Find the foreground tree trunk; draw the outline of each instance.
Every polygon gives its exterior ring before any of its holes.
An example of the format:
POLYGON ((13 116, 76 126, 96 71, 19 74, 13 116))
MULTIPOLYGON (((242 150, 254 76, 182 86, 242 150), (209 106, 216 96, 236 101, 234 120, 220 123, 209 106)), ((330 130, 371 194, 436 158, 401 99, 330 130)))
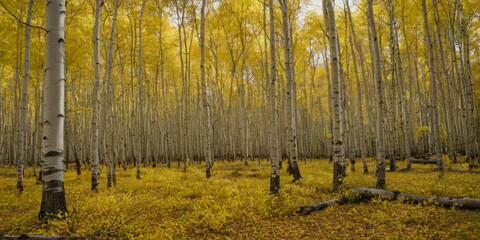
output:
POLYGON ((103 0, 96 0, 95 22, 94 31, 94 44, 95 66, 95 77, 93 99, 92 122, 92 136, 91 167, 92 172, 91 181, 91 191, 97 191, 98 182, 99 160, 99 119, 100 92, 101 72, 100 47, 100 36, 99 32, 100 26, 100 19, 101 9, 103 5, 103 0))
POLYGON ((282 8, 282 15, 284 38, 284 50, 285 74, 287 79, 286 96, 286 120, 288 125, 287 129, 288 143, 288 148, 287 152, 289 159, 289 164, 287 170, 294 177, 293 181, 299 180, 301 176, 298 166, 298 149, 297 142, 298 144, 296 125, 296 113, 295 86, 295 82, 293 74, 293 67, 291 34, 290 29, 288 12, 289 14, 288 5, 288 0, 281 0, 282 8))
POLYGON ((210 107, 208 100, 207 92, 207 88, 205 76, 205 17, 205 10, 206 0, 202 0, 201 11, 200 41, 200 55, 201 83, 202 97, 203 109, 203 113, 204 135, 205 133, 204 140, 207 142, 203 144, 204 148, 205 161, 206 167, 206 177, 208 178, 211 176, 212 156, 211 126, 210 107))
POLYGON ((374 18, 373 9, 373 0, 368 0, 368 10, 367 8, 368 22, 371 36, 369 39, 373 48, 373 60, 374 77, 376 84, 377 106, 377 150, 377 180, 376 187, 382 189, 386 189, 385 170, 385 154, 384 131, 384 127, 385 123, 384 116, 384 96, 382 74, 381 64, 380 47, 377 35, 374 18))
POLYGON ((340 71, 339 66, 339 56, 337 38, 337 34, 334 11, 333 5, 331 0, 326 0, 327 12, 329 29, 328 27, 331 65, 331 76, 333 107, 333 131, 333 148, 334 154, 333 165, 333 186, 335 189, 341 185, 345 170, 345 158, 342 134, 342 128, 341 107, 342 105, 340 93, 341 84, 339 80, 340 71))
POLYGON ((33 0, 30 0, 28 10, 27 20, 25 28, 25 35, 24 72, 24 81, 22 97, 22 104, 21 108, 19 128, 17 140, 18 142, 18 149, 17 172, 17 188, 21 194, 23 191, 24 159, 26 154, 25 147, 26 117, 27 113, 28 103, 28 89, 30 74, 29 76, 30 64, 30 26, 32 15, 33 0))
POLYGON ((65 15, 65 0, 52 0, 47 2, 45 14, 46 20, 46 29, 45 42, 46 46, 45 57, 45 72, 44 95, 44 111, 42 147, 43 185, 42 200, 39 218, 43 219, 48 215, 65 214, 67 211, 63 178, 64 126, 64 105, 65 73, 64 68, 65 56, 64 39, 65 33, 64 29, 65 15))
POLYGON ((269 85, 269 93, 271 116, 271 144, 270 148, 271 164, 270 189, 270 194, 278 194, 280 187, 280 173, 279 169, 280 155, 279 147, 278 124, 278 110, 276 88, 276 74, 275 51, 275 36, 274 13, 274 7, 273 0, 269 0, 270 31, 270 43, 271 77, 269 85))

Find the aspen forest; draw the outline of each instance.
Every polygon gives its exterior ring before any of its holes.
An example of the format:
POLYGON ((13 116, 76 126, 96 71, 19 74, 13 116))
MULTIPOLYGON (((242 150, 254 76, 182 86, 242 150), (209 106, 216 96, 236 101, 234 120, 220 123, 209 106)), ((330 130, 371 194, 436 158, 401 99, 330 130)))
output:
POLYGON ((480 239, 480 0, 13 0, 0 0, 0 239, 480 239))

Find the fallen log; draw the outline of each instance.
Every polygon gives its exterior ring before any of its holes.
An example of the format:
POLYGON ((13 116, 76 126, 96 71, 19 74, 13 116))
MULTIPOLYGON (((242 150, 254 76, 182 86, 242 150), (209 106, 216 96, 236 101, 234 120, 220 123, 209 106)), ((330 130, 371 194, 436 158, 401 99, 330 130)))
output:
POLYGON ((411 163, 418 164, 436 164, 439 163, 435 160, 423 159, 413 159, 412 158, 411 163))
POLYGON ((398 201, 406 203, 429 204, 435 204, 444 207, 455 207, 459 209, 480 209, 480 199, 459 198, 438 197, 406 194, 396 191, 392 191, 370 188, 355 188, 352 194, 337 199, 319 203, 314 205, 300 207, 300 210, 296 212, 300 215, 307 215, 315 211, 323 209, 329 206, 337 204, 339 205, 347 203, 357 203, 371 200, 372 198, 379 197, 385 200, 398 201))

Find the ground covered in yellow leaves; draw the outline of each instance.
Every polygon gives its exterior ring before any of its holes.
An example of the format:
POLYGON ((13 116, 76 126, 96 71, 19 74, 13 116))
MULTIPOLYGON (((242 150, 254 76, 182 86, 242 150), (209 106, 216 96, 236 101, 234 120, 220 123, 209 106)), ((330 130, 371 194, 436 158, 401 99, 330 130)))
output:
MULTIPOLYGON (((480 210, 461 210, 377 200, 365 203, 334 206, 307 216, 294 215, 299 207, 337 198, 353 187, 375 187, 375 174, 364 175, 361 170, 361 164, 357 164, 357 172, 348 172, 343 191, 332 192, 332 165, 326 160, 314 160, 299 164, 303 179, 295 183, 291 182, 292 178, 282 170, 280 196, 269 196, 269 165, 268 161, 252 162, 246 167, 239 161, 232 163, 218 161, 214 164, 212 179, 205 179, 203 165, 193 164, 185 174, 175 163, 171 169, 163 167, 142 169, 142 180, 135 179, 135 169, 117 170, 117 186, 110 189, 106 188, 105 175, 102 174, 98 193, 90 192, 90 172, 84 170, 79 177, 73 169, 65 172, 65 185, 69 216, 64 220, 57 220, 46 223, 37 220, 41 199, 41 185, 36 185, 30 169, 25 170, 24 194, 18 195, 14 168, 0 168, 0 236, 23 233, 66 236, 93 235, 107 238, 144 239, 365 239, 480 239, 480 210)), ((414 170, 408 171, 387 172, 387 189, 411 194, 456 197, 480 198, 480 171, 467 171, 467 164, 450 165, 447 161, 445 174, 441 175, 435 171, 436 166, 413 165, 414 170)), ((368 162, 370 171, 374 171, 374 160, 370 158, 368 162)), ((399 161, 401 169, 406 163, 399 161)))

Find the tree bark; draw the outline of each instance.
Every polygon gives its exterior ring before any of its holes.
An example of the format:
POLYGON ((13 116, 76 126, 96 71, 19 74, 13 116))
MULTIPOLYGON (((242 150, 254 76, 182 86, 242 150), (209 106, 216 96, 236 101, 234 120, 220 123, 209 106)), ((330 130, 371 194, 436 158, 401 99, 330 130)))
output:
POLYGON ((278 194, 280 187, 280 174, 279 167, 280 157, 278 129, 278 107, 277 103, 276 82, 276 74, 275 51, 275 35, 274 12, 274 7, 273 0, 269 0, 270 31, 270 65, 271 71, 270 75, 271 79, 270 78, 269 96, 270 100, 271 120, 271 144, 270 148, 271 162, 270 191, 271 194, 278 194))
POLYGON ((103 0, 96 0, 96 4, 94 34, 94 40, 95 70, 95 77, 93 99, 92 122, 92 137, 91 168, 92 172, 91 181, 91 191, 97 191, 98 182, 99 166, 99 114, 100 97, 101 75, 100 42, 100 36, 99 36, 101 8, 103 7, 103 0))
POLYGON ((373 8, 373 0, 367 0, 368 7, 367 11, 368 19, 368 23, 370 31, 371 36, 369 39, 373 48, 373 56, 374 62, 372 63, 374 71, 374 76, 376 84, 377 108, 377 166, 377 180, 376 187, 380 189, 386 189, 385 168, 385 157, 384 128, 385 124, 384 115, 384 95, 381 64, 380 47, 378 40, 376 28, 374 19, 373 8))
POLYGON ((339 55, 337 37, 337 33, 335 21, 335 17, 333 5, 331 0, 322 0, 326 2, 326 12, 324 11, 328 16, 328 20, 329 30, 328 28, 331 65, 331 75, 333 111, 333 135, 333 153, 334 151, 333 162, 334 166, 333 173, 333 185, 334 189, 338 188, 342 184, 345 168, 345 155, 342 134, 342 124, 341 107, 342 105, 340 93, 341 84, 339 80, 340 76, 339 61, 339 55))
POLYGON ((205 76, 205 21, 206 17, 205 14, 205 10, 206 0, 202 0, 201 11, 200 39, 200 57, 201 83, 203 112, 203 116, 204 134, 205 134, 204 139, 207 142, 203 144, 204 148, 205 159, 206 169, 206 176, 208 179, 211 175, 212 160, 212 156, 211 125, 210 106, 208 101, 207 92, 207 88, 205 76))
POLYGON ((25 163, 24 162, 26 153, 25 146, 26 119, 28 104, 28 90, 30 74, 29 75, 30 67, 30 26, 32 15, 33 0, 30 0, 28 9, 27 18, 25 29, 25 35, 24 68, 24 80, 22 97, 22 101, 20 117, 19 129, 17 138, 18 144, 18 149, 17 172, 17 188, 21 194, 23 191, 23 179, 25 163))
POLYGON ((422 0, 422 6, 424 22, 425 32, 427 38, 428 52, 429 59, 430 79, 431 92, 432 96, 433 120, 432 118, 433 123, 433 127, 435 151, 437 158, 438 168, 439 172, 444 170, 443 163, 443 159, 441 149, 442 144, 441 141, 441 136, 440 129, 437 94, 436 85, 436 73, 434 59, 433 47, 433 43, 430 34, 428 25, 428 21, 426 5, 426 0, 422 0))
POLYGON ((65 73, 64 69, 65 53, 65 33, 64 29, 65 15, 65 0, 51 0, 46 3, 45 19, 47 32, 45 36, 45 42, 46 46, 45 55, 45 71, 44 98, 44 113, 42 145, 43 187, 41 209, 38 217, 43 220, 46 216, 60 214, 64 216, 67 211, 63 178, 63 151, 64 121, 65 73))
POLYGON ((286 120, 288 125, 287 129, 288 143, 288 150, 289 164, 287 170, 294 177, 293 181, 299 180, 301 176, 298 166, 298 154, 296 122, 296 115, 295 86, 295 82, 293 74, 293 67, 291 34, 290 29, 288 12, 289 14, 288 5, 288 0, 281 0, 282 12, 282 17, 284 37, 284 64, 285 73, 287 81, 286 94, 286 120))

